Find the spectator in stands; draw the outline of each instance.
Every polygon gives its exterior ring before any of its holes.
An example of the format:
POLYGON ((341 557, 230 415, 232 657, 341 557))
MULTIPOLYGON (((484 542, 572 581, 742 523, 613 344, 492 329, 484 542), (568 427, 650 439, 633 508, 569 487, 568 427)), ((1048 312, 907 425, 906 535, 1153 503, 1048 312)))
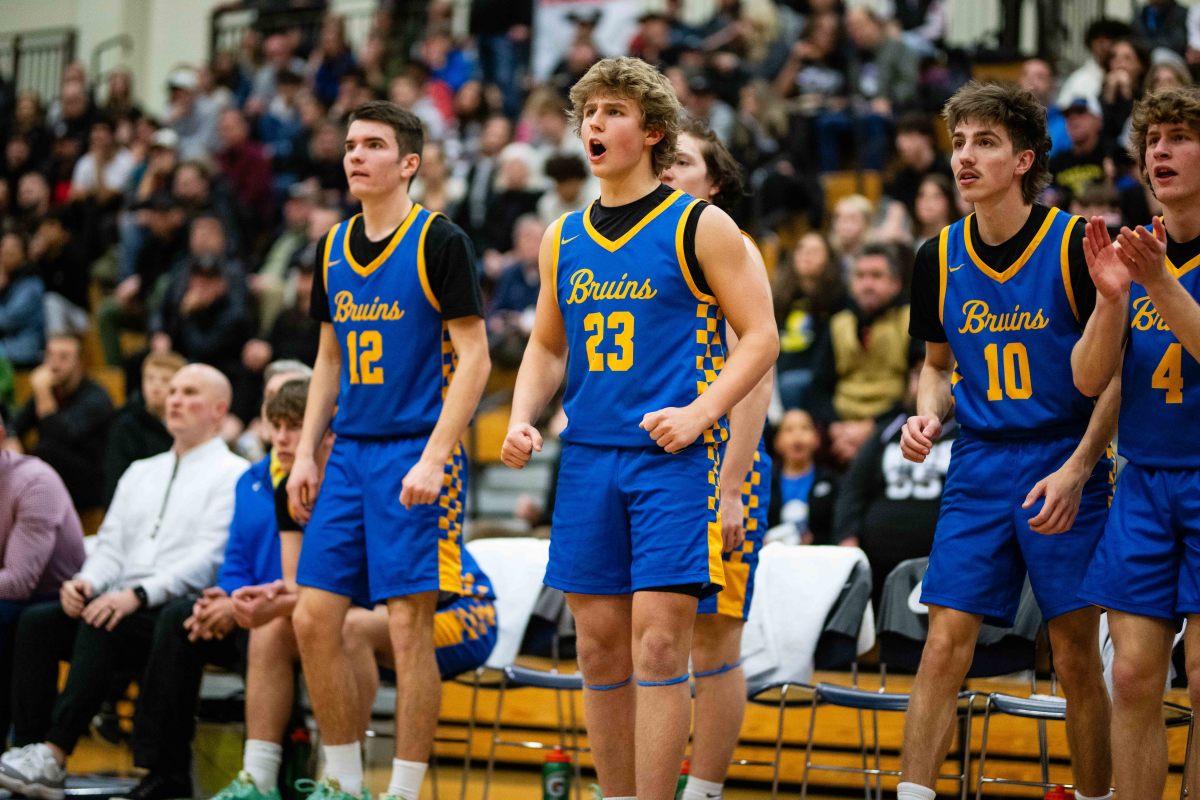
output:
POLYGON ((515 119, 520 112, 522 102, 521 79, 528 68, 533 6, 532 0, 471 0, 470 32, 476 39, 483 82, 499 88, 503 98, 503 112, 510 119, 515 119))
POLYGON ((52 198, 50 185, 46 176, 36 171, 30 171, 21 175, 17 183, 17 188, 15 208, 16 213, 15 226, 17 230, 30 235, 40 222, 50 211, 52 198))
POLYGON ((1068 206, 1072 198, 1088 184, 1104 180, 1106 176, 1105 163, 1110 154, 1111 146, 1102 139, 1103 119, 1099 101, 1090 97, 1078 97, 1070 100, 1063 110, 1070 139, 1070 149, 1050 159, 1051 186, 1063 195, 1055 205, 1068 206))
POLYGON ((39 164, 48 155, 50 136, 46 126, 44 107, 35 92, 26 91, 18 94, 14 108, 13 120, 9 132, 10 141, 17 139, 23 139, 29 148, 29 163, 33 165, 39 164))
POLYGON ((482 252, 486 245, 484 233, 488 211, 494 197, 494 181, 499 169, 499 155, 512 139, 512 123, 503 115, 492 115, 484 123, 479 140, 477 157, 470 161, 465 178, 465 197, 455 221, 471 236, 477 252, 482 252))
POLYGON ((300 169, 302 151, 306 142, 305 127, 301 112, 300 98, 304 90, 304 80, 300 75, 286 70, 277 76, 277 90, 275 96, 257 121, 258 135, 270 155, 273 172, 281 179, 293 179, 300 169))
POLYGON ((853 194, 841 198, 833 208, 829 240, 837 255, 842 267, 843 275, 848 281, 853 271, 856 259, 871 236, 871 226, 875 213, 874 204, 863 195, 853 194))
POLYGON ((48 337, 62 333, 82 335, 89 329, 89 263, 80 240, 65 226, 62 214, 52 213, 44 217, 38 225, 29 244, 29 256, 33 271, 42 277, 46 292, 44 298, 45 332, 48 337))
POLYGON ((26 240, 19 232, 9 232, 0 236, 0 356, 19 369, 35 366, 41 357, 45 335, 43 298, 45 289, 43 281, 27 258, 26 240))
POLYGON ((1150 93, 1169 88, 1181 87, 1191 85, 1193 81, 1186 62, 1172 51, 1158 49, 1152 55, 1152 66, 1146 79, 1145 92, 1150 93))
POLYGON ((1019 84, 1037 98, 1046 109, 1048 134, 1051 140, 1050 156, 1053 157, 1069 149, 1070 143, 1065 118, 1058 105, 1059 100, 1056 89, 1054 72, 1050 63, 1043 58, 1028 58, 1022 63, 1019 84))
POLYGON ((239 227, 240 219, 236 203, 219 177, 214 175, 208 161, 194 160, 182 162, 174 172, 171 187, 171 194, 184 210, 189 221, 199 215, 208 214, 215 215, 221 220, 225 235, 225 246, 229 253, 241 252, 242 232, 239 227))
MULTIPOLYGON (((8 207, 16 207, 20 182, 25 175, 33 173, 37 166, 33 156, 30 141, 28 136, 14 134, 10 136, 5 145, 3 166, 2 170, 4 185, 8 198, 8 207)), ((49 193, 47 189, 47 198, 49 193)))
MULTIPOLYGON (((55 471, 38 458, 19 454, 0 446, 0 742, 7 743, 11 720, 11 676, 16 626, 20 615, 30 604, 54 600, 63 581, 76 574, 84 560, 84 543, 80 520, 62 480, 55 471)), ((5 436, 0 417, 0 443, 5 436)))
POLYGON ((937 150, 936 139, 932 121, 926 113, 910 112, 900 116, 896 122, 895 145, 897 156, 895 167, 883 189, 886 196, 902 204, 910 216, 914 213, 919 184, 928 174, 940 174, 951 180, 953 176, 948 160, 937 150))
POLYGON ((918 189, 914 213, 912 250, 916 251, 926 241, 939 235, 942 229, 959 218, 956 190, 953 181, 941 175, 933 174, 922 180, 918 189))
POLYGON ((538 202, 537 211, 539 217, 548 224, 564 214, 581 210, 593 199, 594 194, 589 193, 591 174, 582 158, 577 155, 557 154, 547 159, 544 165, 545 176, 552 182, 552 187, 543 194, 538 202))
POLYGON ((285 306, 285 292, 289 269, 296 255, 308 242, 309 219, 319 199, 319 189, 313 181, 293 183, 289 188, 283 210, 283 223, 257 271, 247 276, 247 285, 251 298, 257 303, 259 335, 264 335, 271 329, 276 319, 285 306))
POLYGON ((346 42, 344 17, 330 14, 322 20, 318 44, 313 50, 307 65, 307 72, 312 83, 315 94, 324 104, 331 104, 337 96, 339 82, 343 75, 357 67, 357 61, 346 42))
POLYGON ((431 210, 443 213, 451 217, 455 215, 465 190, 462 180, 449 172, 444 146, 440 141, 426 140, 422 150, 419 172, 413 180, 410 195, 414 201, 431 210))
POLYGON ((420 46, 419 59, 429 71, 430 77, 436 83, 439 96, 436 101, 443 110, 448 110, 452 96, 459 88, 477 72, 471 49, 461 46, 451 34, 449 23, 439 22, 428 27, 420 46))
POLYGON ((838 477, 823 466, 815 464, 815 455, 820 445, 820 436, 809 413, 801 409, 791 409, 785 413, 775 437, 773 448, 777 457, 773 465, 772 491, 768 512, 769 530, 764 541, 788 544, 829 544, 838 477))
POLYGON ((909 306, 902 293, 902 262, 895 246, 870 244, 857 256, 850 284, 851 305, 832 316, 827 344, 818 355, 814 373, 814 415, 819 421, 828 423, 831 455, 842 464, 849 464, 874 427, 874 419, 902 401, 915 351, 908 333, 909 306))
POLYGON ((93 112, 86 82, 78 79, 64 77, 61 86, 57 105, 51 108, 47 123, 53 136, 57 139, 69 139, 77 143, 82 150, 93 120, 93 112))
POLYGON ((1183 56, 1187 48, 1187 23, 1188 9, 1175 0, 1147 0, 1144 5, 1134 11, 1133 28, 1134 35, 1150 49, 1164 48, 1183 56))
POLYGON ((103 506, 108 507, 111 503, 121 477, 133 462, 164 452, 172 446, 172 436, 165 426, 166 404, 171 379, 187 363, 183 357, 173 352, 149 354, 142 362, 140 392, 131 392, 124 406, 116 412, 109 430, 108 442, 104 452, 104 487, 103 506))
POLYGON ((419 67, 411 66, 393 79, 389 85, 388 98, 392 102, 417 116, 423 123, 430 139, 439 140, 445 135, 446 121, 438 107, 427 92, 426 73, 419 67))
POLYGON ((105 99, 99 109, 102 116, 116 123, 125 120, 135 121, 143 116, 142 110, 134 95, 132 74, 127 68, 119 67, 109 72, 106 85, 107 90, 105 99))
POLYGON ((837 544, 861 547, 867 554, 873 577, 873 600, 878 606, 886 577, 901 561, 930 555, 944 481, 958 427, 952 420, 923 463, 917 464, 905 459, 900 449, 900 439, 903 426, 915 408, 917 380, 923 360, 919 360, 911 373, 905 403, 880 419, 840 482, 834 513, 832 530, 837 544))
POLYGON ((899 37, 890 31, 875 12, 865 7, 856 7, 846 13, 846 29, 856 57, 851 60, 848 90, 850 106, 846 111, 828 109, 817 118, 816 127, 823 171, 833 171, 843 167, 842 146, 847 141, 854 141, 858 164, 863 169, 880 170, 885 166, 888 146, 888 129, 893 112, 911 107, 917 100, 919 62, 916 53, 906 47, 899 37))
POLYGON ((169 107, 166 123, 178 134, 180 158, 186 160, 204 158, 217 150, 219 143, 217 132, 217 118, 220 110, 218 106, 199 94, 199 81, 194 69, 182 67, 173 71, 168 77, 169 107))
POLYGON ((1090 97, 1099 97, 1104 87, 1106 68, 1114 42, 1129 36, 1131 32, 1130 25, 1117 20, 1102 17, 1091 22, 1086 29, 1084 39, 1090 57, 1061 83, 1059 94, 1059 98, 1090 97))
POLYGON ((339 127, 329 122, 321 122, 315 128, 311 137, 305 162, 299 175, 300 180, 315 178, 322 190, 322 198, 324 202, 340 203, 347 191, 345 171, 342 165, 343 141, 339 127))
MULTIPOLYGON (((206 663, 241 671, 262 661, 262 641, 251 647, 249 630, 236 625, 232 593, 245 586, 271 583, 282 576, 279 531, 275 517, 275 488, 291 467, 292 450, 285 441, 248 468, 237 481, 224 556, 215 584, 204 589, 199 597, 190 593, 167 602, 154 625, 154 637, 140 691, 134 730, 134 762, 149 772, 128 796, 129 800, 161 800, 191 796, 191 744, 195 727, 195 703, 206 663)), ((275 709, 260 704, 263 698, 274 694, 263 692, 260 684, 248 679, 247 738, 253 740, 265 738, 254 734, 261 725, 271 729, 282 728, 291 710, 290 698, 283 711, 284 722, 275 723, 275 709)), ((262 425, 271 440, 276 438, 265 411, 282 386, 293 381, 306 386, 309 370, 286 367, 276 371, 273 364, 263 390, 262 425)), ((254 770, 258 748, 248 748, 247 766, 254 770)))
POLYGON ((1100 97, 1104 123, 1102 136, 1110 141, 1122 142, 1126 140, 1128 122, 1134 104, 1143 94, 1145 76, 1149 67, 1149 53, 1140 43, 1130 39, 1121 39, 1113 43, 1105 68, 1104 82, 1100 97))
POLYGON ((534 214, 526 214, 517 219, 513 232, 514 247, 510 258, 501 271, 487 316, 488 337, 491 356, 494 362, 503 368, 516 369, 519 365, 532 328, 534 311, 540 287, 539 256, 540 245, 547 226, 546 221, 534 214))
POLYGON ((688 93, 685 107, 690 116, 705 123, 718 137, 724 144, 731 141, 736 120, 736 115, 732 107, 719 97, 711 78, 702 72, 690 77, 688 81, 688 93))
POLYGON ((214 368, 196 364, 181 369, 171 381, 166 424, 175 439, 171 451, 133 464, 124 475, 98 535, 96 548, 73 579, 62 584, 60 601, 33 606, 25 612, 17 631, 17 657, 14 663, 14 747, 0 757, 0 786, 46 797, 61 796, 65 781, 65 762, 107 692, 112 673, 119 668, 139 670, 149 653, 154 622, 166 602, 211 585, 219 564, 233 513, 234 486, 248 464, 230 452, 217 434, 231 397, 227 380, 214 368), (71 666, 63 692, 57 693, 59 660, 70 660, 71 666))
POLYGON ((92 123, 89 138, 89 149, 76 163, 71 180, 70 199, 77 202, 91 200, 102 206, 120 198, 127 185, 134 166, 134 158, 127 148, 119 146, 115 138, 113 123, 104 117, 92 123))
MULTIPOLYGON (((179 137, 172 128, 158 128, 151 136, 144 160, 135 166, 131 176, 132 190, 127 196, 127 201, 131 206, 145 201, 155 194, 169 192, 172 187, 172 179, 178 164, 179 137)), ((134 252, 125 252, 130 246, 123 237, 121 245, 122 255, 125 262, 131 265, 135 263, 137 255, 135 245, 134 252)), ((133 222, 131 218, 122 228, 122 237, 128 236, 127 226, 133 222)), ((132 266, 127 269, 132 273, 132 266)))
POLYGON ((779 329, 780 353, 777 363, 777 386, 784 409, 808 407, 816 355, 828 334, 830 317, 845 306, 845 290, 840 263, 827 239, 818 232, 812 231, 801 236, 792 252, 790 266, 784 265, 776 271, 773 288, 777 324, 779 329))
POLYGON ((250 139, 250 128, 243 113, 236 109, 228 109, 220 113, 218 128, 221 147, 217 155, 218 169, 231 190, 238 216, 239 230, 246 232, 248 243, 253 251, 253 243, 271 230, 274 223, 274 204, 273 181, 269 157, 262 144, 250 139))
POLYGON ((486 209, 482 234, 485 252, 490 249, 502 253, 510 251, 513 245, 513 231, 517 219, 526 214, 536 213, 540 193, 532 184, 534 161, 534 154, 528 144, 514 143, 507 146, 499 155, 494 191, 486 209))
POLYGON ((284 33, 276 33, 264 38, 262 50, 265 61, 254 74, 249 108, 265 109, 269 107, 276 93, 278 77, 283 71, 289 71, 299 75, 307 74, 307 66, 304 61, 295 55, 295 45, 291 37, 284 33))
POLYGON ((97 478, 97 470, 102 461, 113 412, 112 402, 107 392, 86 375, 83 360, 83 343, 78 337, 60 334, 47 341, 43 363, 30 373, 29 382, 32 395, 11 423, 16 438, 7 441, 7 446, 21 450, 21 439, 31 432, 37 432, 37 443, 32 452, 56 469, 70 492, 76 507, 81 511, 99 507, 103 500, 103 485, 97 478))
POLYGON ((1120 196, 1111 183, 1105 181, 1085 185, 1081 191, 1073 197, 1070 209, 1070 213, 1089 219, 1096 216, 1102 217, 1111 235, 1117 235, 1124 223, 1131 227, 1136 226, 1137 222, 1130 220, 1129 224, 1123 221, 1120 205, 1120 196))

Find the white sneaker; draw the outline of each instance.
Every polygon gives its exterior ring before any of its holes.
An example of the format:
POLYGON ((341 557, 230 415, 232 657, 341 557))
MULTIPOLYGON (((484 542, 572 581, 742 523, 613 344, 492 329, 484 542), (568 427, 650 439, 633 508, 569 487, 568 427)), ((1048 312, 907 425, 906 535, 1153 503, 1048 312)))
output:
POLYGON ((36 800, 63 800, 65 796, 65 769, 57 763, 48 747, 40 742, 20 748, 14 748, 0 756, 0 787, 36 800))

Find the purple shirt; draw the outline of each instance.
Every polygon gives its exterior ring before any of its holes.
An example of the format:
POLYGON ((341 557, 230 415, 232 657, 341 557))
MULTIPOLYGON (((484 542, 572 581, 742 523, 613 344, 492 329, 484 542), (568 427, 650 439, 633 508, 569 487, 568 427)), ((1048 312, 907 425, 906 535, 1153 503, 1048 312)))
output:
POLYGON ((57 593, 62 582, 78 572, 84 561, 84 545, 81 523, 63 481, 51 467, 38 458, 0 449, 0 600, 25 600, 33 596, 57 593))

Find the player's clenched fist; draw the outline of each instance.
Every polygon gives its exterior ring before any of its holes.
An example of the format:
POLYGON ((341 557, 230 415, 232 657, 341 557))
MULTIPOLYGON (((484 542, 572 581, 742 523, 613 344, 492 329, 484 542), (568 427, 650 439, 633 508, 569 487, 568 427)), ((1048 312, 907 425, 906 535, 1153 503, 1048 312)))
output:
POLYGON ((919 416, 915 415, 909 417, 902 431, 901 446, 902 453, 908 460, 918 463, 922 463, 931 451, 933 445, 940 437, 942 429, 942 423, 938 417, 931 415, 919 416))
POLYGON ((445 466, 443 462, 431 461, 422 458, 411 468, 402 480, 402 488, 399 498, 402 505, 407 509, 415 505, 426 505, 436 502, 445 482, 445 466))
POLYGON ((319 470, 315 462, 310 458, 303 458, 297 457, 293 465, 287 484, 287 491, 290 508, 294 513, 295 521, 301 525, 306 525, 310 518, 320 484, 319 470))
POLYGON ((518 424, 510 428, 503 443, 501 453, 501 460, 507 466, 514 469, 522 469, 529 461, 534 450, 541 452, 543 444, 543 438, 536 428, 527 424, 518 424))
POLYGON ((683 408, 669 407, 645 414, 639 426, 648 433, 655 443, 669 453, 676 453, 691 445, 711 423, 689 406, 683 408))

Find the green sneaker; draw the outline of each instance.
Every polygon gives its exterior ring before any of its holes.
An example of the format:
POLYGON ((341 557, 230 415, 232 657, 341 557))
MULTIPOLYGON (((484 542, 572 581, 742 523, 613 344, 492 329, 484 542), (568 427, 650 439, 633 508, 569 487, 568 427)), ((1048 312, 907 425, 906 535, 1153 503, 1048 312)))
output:
POLYGON ((304 779, 296 781, 295 786, 296 791, 307 794, 307 800, 371 800, 370 791, 364 786, 360 797, 356 797, 342 790, 336 778, 324 778, 319 781, 304 779))
POLYGON ((239 772, 236 778, 228 785, 213 796, 210 800, 280 800, 280 794, 277 787, 272 788, 268 793, 261 792, 248 772, 243 770, 239 772))
POLYGON ((397 795, 388 793, 386 793, 380 797, 379 800, 410 800, 405 796, 397 795))

